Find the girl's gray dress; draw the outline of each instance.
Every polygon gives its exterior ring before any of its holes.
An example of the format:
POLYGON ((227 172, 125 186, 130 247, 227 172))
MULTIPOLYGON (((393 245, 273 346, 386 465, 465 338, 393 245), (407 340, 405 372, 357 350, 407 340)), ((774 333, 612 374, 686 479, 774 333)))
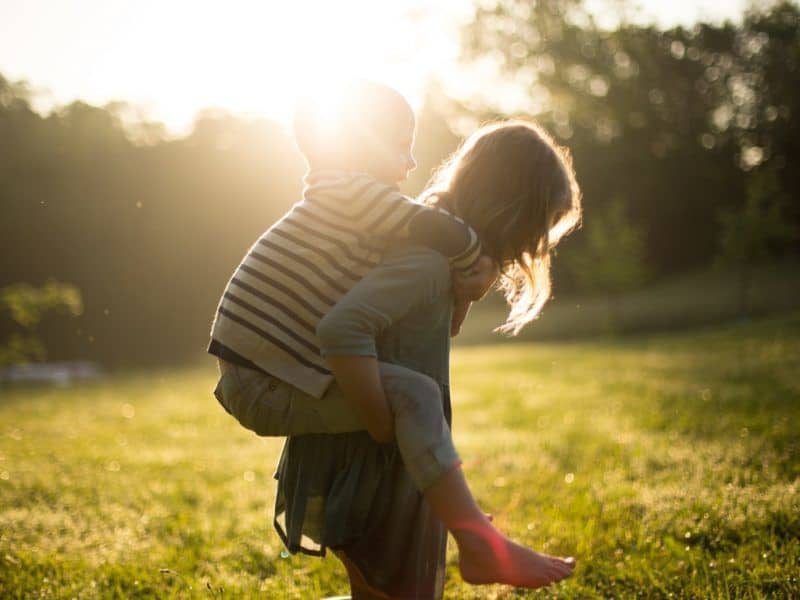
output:
MULTIPOLYGON (((376 444, 365 431, 339 434, 314 434, 287 438, 275 476, 278 481, 274 525, 289 551, 323 556, 327 547, 343 551, 362 572, 369 584, 395 597, 440 598, 443 590, 447 532, 431 511, 405 470, 396 444, 376 444)), ((342 334, 361 355, 376 352, 377 358, 425 373, 441 384, 445 416, 450 424, 450 407, 448 371, 451 306, 450 273, 445 258, 431 250, 409 246, 392 252, 340 300, 342 334)))

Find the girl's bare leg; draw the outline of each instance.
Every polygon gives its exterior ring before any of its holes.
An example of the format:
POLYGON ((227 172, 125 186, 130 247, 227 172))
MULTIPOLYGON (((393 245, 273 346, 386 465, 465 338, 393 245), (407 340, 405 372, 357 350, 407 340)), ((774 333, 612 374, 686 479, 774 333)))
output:
POLYGON ((572 558, 563 559, 537 553, 512 541, 497 530, 477 505, 468 487, 461 468, 455 466, 424 491, 424 495, 435 514, 453 535, 459 548, 459 566, 462 577, 466 582, 474 584, 500 583, 529 588, 542 587, 558 581, 572 574, 575 564, 572 558))
POLYGON ((347 557, 342 551, 334 550, 334 554, 345 566, 348 576, 351 589, 351 596, 352 600, 391 600, 390 596, 370 586, 366 581, 360 571, 347 557))

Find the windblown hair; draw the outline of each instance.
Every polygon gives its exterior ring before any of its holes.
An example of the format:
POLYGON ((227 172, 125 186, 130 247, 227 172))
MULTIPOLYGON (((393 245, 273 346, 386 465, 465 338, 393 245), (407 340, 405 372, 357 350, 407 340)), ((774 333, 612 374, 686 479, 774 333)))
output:
POLYGON ((524 326, 537 317, 551 294, 550 252, 564 236, 582 224, 581 195, 568 149, 559 145, 536 123, 520 120, 510 120, 483 126, 471 135, 434 175, 422 197, 424 203, 439 205, 464 219, 478 233, 485 253, 495 261, 502 273, 498 284, 511 308, 506 321, 495 330, 516 335, 524 326))

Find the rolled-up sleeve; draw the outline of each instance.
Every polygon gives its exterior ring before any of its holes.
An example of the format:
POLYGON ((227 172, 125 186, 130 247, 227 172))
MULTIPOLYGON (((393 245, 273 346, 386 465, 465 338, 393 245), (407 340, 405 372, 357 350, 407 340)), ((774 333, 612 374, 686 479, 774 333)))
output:
POLYGON ((326 356, 377 356, 376 339, 382 331, 404 316, 413 308, 430 302, 440 294, 447 292, 450 286, 450 273, 447 261, 442 255, 429 249, 416 246, 392 252, 351 289, 320 321, 316 330, 322 354, 326 356))

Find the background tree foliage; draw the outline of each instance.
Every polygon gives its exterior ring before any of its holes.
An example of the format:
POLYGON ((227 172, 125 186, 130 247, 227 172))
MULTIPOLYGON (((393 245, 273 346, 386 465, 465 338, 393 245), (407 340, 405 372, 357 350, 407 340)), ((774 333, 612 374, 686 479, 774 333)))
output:
POLYGON ((602 213, 595 211, 595 216, 584 237, 584 245, 581 249, 569 248, 564 258, 565 265, 572 273, 575 280, 581 287, 605 294, 607 303, 607 331, 614 333, 618 319, 618 298, 622 292, 635 288, 644 282, 647 276, 646 266, 643 259, 644 238, 641 229, 630 222, 624 213, 625 209, 623 197, 617 197, 603 207, 602 213))
POLYGON ((200 114, 190 135, 175 141, 161 140, 151 145, 133 145, 112 107, 99 108, 76 102, 44 118, 32 111, 25 90, 0 79, 0 193, 3 217, 0 221, 0 241, 4 257, 0 281, 39 284, 51 277, 73 283, 84 293, 85 311, 77 320, 50 323, 42 332, 54 357, 83 356, 109 363, 159 363, 202 350, 217 298, 233 264, 241 258, 252 238, 278 217, 299 194, 303 167, 285 130, 270 122, 243 122, 218 113, 200 114))
MULTIPOLYGON (((793 200, 786 217, 796 223, 800 217, 798 170, 788 167, 798 155, 800 100, 800 13, 793 3, 784 2, 747 14, 741 26, 700 24, 690 29, 677 28, 666 31, 622 22, 614 31, 599 28, 580 0, 501 1, 482 4, 464 34, 465 55, 470 60, 492 59, 503 73, 525 89, 524 97, 550 107, 538 117, 572 150, 586 199, 586 228, 566 243, 579 243, 589 230, 592 216, 614 197, 626 197, 629 215, 646 230, 646 258, 658 273, 674 272, 711 260, 716 250, 719 209, 744 205, 748 180, 754 171, 769 167, 776 171, 779 187, 793 200)), ((496 106, 491 96, 475 100, 489 112, 496 106)), ((778 253, 796 251, 798 247, 786 245, 773 249, 778 253)))
POLYGON ((41 340, 36 333, 36 328, 47 313, 65 313, 72 316, 81 315, 82 303, 79 290, 72 285, 49 281, 43 286, 36 288, 24 283, 13 284, 0 289, 0 316, 11 329, 8 337, 0 340, 0 366, 44 359, 47 353, 41 340))
MULTIPOLYGON (((599 28, 580 0, 482 2, 464 33, 465 60, 491 61, 524 92, 519 113, 534 114, 572 150, 585 199, 585 227, 565 241, 561 251, 578 259, 555 261, 554 275, 560 295, 584 288, 602 291, 604 285, 581 276, 579 265, 599 259, 589 235, 618 198, 618 216, 639 233, 637 268, 657 278, 712 262, 726 226, 718 217, 747 207, 749 182, 765 169, 773 174, 775 187, 786 200, 781 217, 791 226, 800 223, 798 154, 800 101, 800 11, 790 2, 748 14, 741 24, 705 25, 664 31, 623 21, 613 30, 599 28)), ((273 121, 238 119, 217 110, 201 113, 187 137, 168 139, 160 123, 125 124, 125 103, 96 107, 78 101, 44 116, 35 112, 26 85, 0 78, 0 269, 0 287, 21 281, 37 287, 51 279, 72 282, 81 292, 85 309, 76 319, 45 319, 39 329, 52 358, 90 358, 109 364, 159 364, 201 354, 218 298, 230 272, 255 238, 300 197, 304 166, 287 131, 273 121)), ((474 98, 459 107, 434 88, 419 115, 416 154, 420 163, 405 191, 419 192, 433 169, 459 142, 447 124, 466 114, 479 119, 510 115, 492 96, 474 98)), ((783 237, 768 244, 769 256, 797 253, 798 240, 783 237)), ((0 339, 5 339, 13 327, 0 323, 0 339)))
MULTIPOLYGON (((5 258, 0 269, 0 285, 23 281, 38 286, 51 278, 73 282, 84 296, 84 311, 77 319, 47 319, 39 329, 52 358, 88 357, 109 365, 154 365, 200 355, 203 351, 219 296, 232 270, 256 237, 300 198, 305 167, 288 132, 281 125, 267 120, 245 121, 216 110, 199 114, 188 137, 166 140, 158 123, 138 123, 133 130, 123 124, 124 103, 95 107, 77 101, 44 117, 33 111, 27 86, 0 78, 0 234, 0 251, 5 258)), ((419 116, 420 127, 433 135, 417 142, 418 169, 409 185, 420 191, 432 168, 459 143, 441 116, 426 107, 419 116)), ((0 322, 0 339, 13 328, 10 322, 0 322)))
POLYGON ((745 204, 735 209, 723 209, 719 215, 720 228, 718 264, 732 264, 738 269, 739 305, 740 316, 745 317, 749 311, 748 300, 753 277, 753 271, 759 263, 768 258, 773 248, 781 246, 798 238, 798 229, 784 215, 786 203, 785 195, 781 193, 775 172, 770 169, 763 169, 750 178, 748 183, 745 204))

